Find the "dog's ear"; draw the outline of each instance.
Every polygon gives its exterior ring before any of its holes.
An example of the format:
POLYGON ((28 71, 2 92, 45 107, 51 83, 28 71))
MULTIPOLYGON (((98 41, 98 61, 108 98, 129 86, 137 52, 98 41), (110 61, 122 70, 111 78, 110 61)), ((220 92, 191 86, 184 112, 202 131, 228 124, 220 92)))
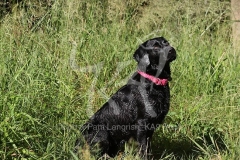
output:
POLYGON ((145 70, 148 65, 150 65, 150 63, 149 56, 147 52, 143 47, 139 46, 139 47, 135 52, 133 56, 136 61, 138 62, 138 66, 140 70, 145 70))

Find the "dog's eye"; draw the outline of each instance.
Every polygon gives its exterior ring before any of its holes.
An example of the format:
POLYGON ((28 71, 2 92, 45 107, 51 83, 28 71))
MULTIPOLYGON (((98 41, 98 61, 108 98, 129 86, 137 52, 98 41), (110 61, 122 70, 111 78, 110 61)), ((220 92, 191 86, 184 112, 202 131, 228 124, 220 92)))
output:
POLYGON ((169 42, 165 40, 163 40, 162 43, 164 46, 168 46, 169 44, 169 42))

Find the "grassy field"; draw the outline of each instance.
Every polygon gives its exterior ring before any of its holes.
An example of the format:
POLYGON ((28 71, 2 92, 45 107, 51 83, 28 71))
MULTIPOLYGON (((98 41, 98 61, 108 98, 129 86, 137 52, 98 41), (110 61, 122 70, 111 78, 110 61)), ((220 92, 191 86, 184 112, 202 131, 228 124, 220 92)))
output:
MULTIPOLYGON (((83 123, 121 86, 122 86, 136 69, 136 62, 131 57, 139 44, 148 39, 159 36, 164 36, 176 48, 178 56, 176 61, 172 63, 171 100, 171 108, 165 122, 156 132, 153 139, 153 152, 155 159, 188 160, 192 159, 207 160, 235 160, 240 158, 240 72, 239 53, 232 48, 231 34, 230 7, 229 1, 207 0, 194 1, 189 0, 155 1, 141 0, 107 1, 101 2, 97 0, 66 1, 62 0, 54 1, 36 1, 24 0, 12 7, 12 13, 4 15, 1 20, 0 31, 0 159, 67 159, 94 159, 85 148, 80 155, 74 155, 72 151, 76 138, 81 136, 78 130, 83 123)), ((136 149, 131 144, 126 146, 126 153, 121 153, 114 159, 138 159, 136 149)))

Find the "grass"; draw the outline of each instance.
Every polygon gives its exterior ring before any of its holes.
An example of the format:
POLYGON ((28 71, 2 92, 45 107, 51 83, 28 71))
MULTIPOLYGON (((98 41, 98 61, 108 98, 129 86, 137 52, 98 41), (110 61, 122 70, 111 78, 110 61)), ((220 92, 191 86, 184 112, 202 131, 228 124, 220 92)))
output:
MULTIPOLYGON (((197 2, 184 0, 167 2, 158 1, 154 2, 141 0, 119 2, 115 0, 102 2, 94 0, 88 1, 42 1, 45 2, 23 0, 12 7, 12 14, 7 14, 1 19, 0 30, 0 137, 0 159, 95 159, 85 148, 80 155, 74 155, 72 151, 76 138, 81 136, 78 130, 83 123, 121 86, 126 83, 127 79, 136 68, 136 62, 132 59, 132 55, 139 44, 147 39, 159 36, 165 36, 176 49, 178 54, 177 60, 172 64, 171 99, 171 108, 164 124, 155 132, 153 140, 153 152, 155 159, 193 159, 205 160, 240 159, 239 110, 240 101, 239 52, 232 48, 231 34, 230 7, 229 1, 201 1, 197 2)), ((130 142, 126 147, 126 151, 114 159, 120 159, 123 155, 125 159, 139 159, 136 155, 137 151, 130 142)))

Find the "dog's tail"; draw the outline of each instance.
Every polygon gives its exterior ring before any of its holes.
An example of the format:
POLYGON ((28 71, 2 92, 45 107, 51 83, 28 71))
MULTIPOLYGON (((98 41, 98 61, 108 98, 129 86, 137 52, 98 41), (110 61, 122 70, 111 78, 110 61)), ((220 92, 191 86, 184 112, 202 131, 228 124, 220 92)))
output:
POLYGON ((83 148, 83 147, 86 143, 87 133, 89 130, 89 123, 87 123, 83 125, 80 129, 80 134, 81 134, 77 139, 75 142, 74 153, 76 154, 79 150, 79 149, 83 148))
POLYGON ((83 142, 82 138, 78 138, 75 143, 74 152, 76 155, 80 149, 81 148, 82 148, 84 144, 84 140, 83 142))

